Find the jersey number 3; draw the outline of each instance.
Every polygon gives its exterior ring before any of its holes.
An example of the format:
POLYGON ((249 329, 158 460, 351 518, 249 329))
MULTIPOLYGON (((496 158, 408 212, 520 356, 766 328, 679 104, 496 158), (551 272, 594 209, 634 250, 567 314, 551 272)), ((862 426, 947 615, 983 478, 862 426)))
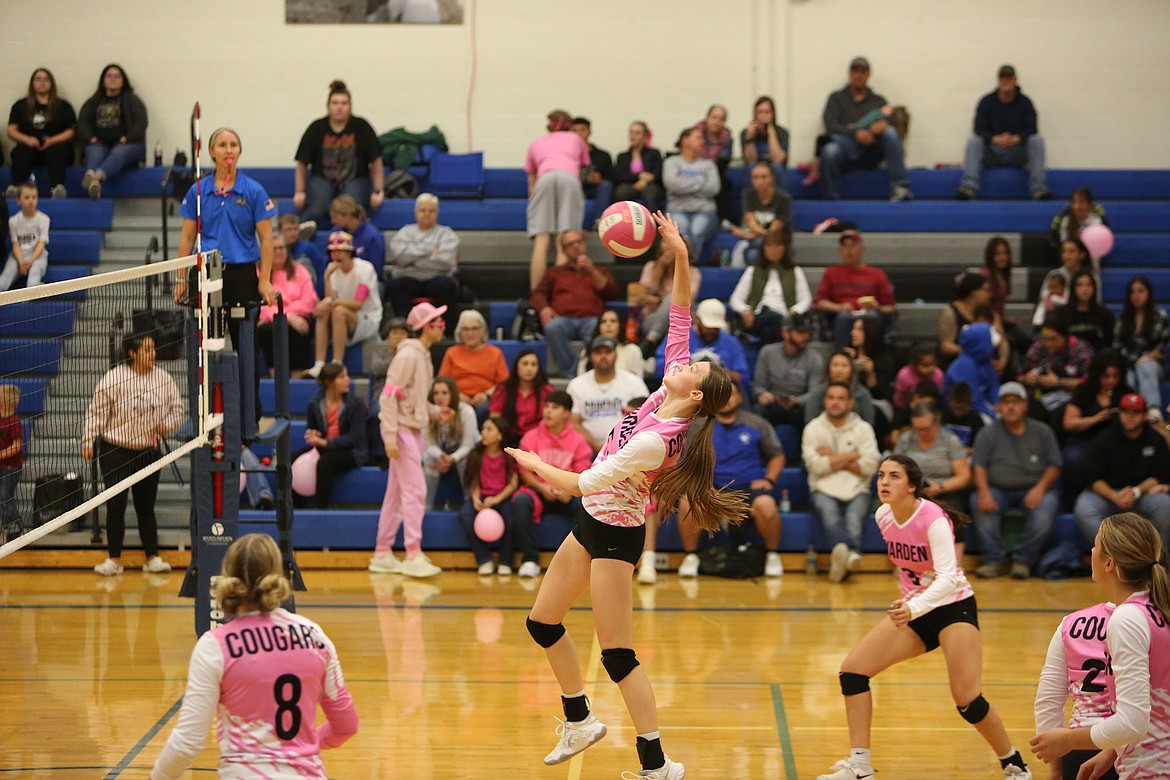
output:
POLYGON ((277 736, 281 739, 286 741, 294 739, 300 730, 302 715, 299 705, 302 689, 301 680, 294 674, 283 674, 276 679, 274 685, 274 696, 277 706, 274 725, 277 736))

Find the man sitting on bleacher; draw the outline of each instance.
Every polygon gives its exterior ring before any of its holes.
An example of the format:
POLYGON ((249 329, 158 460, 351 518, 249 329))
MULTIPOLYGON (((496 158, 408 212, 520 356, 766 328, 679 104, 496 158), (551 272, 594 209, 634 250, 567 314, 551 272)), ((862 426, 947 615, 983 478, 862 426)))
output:
POLYGON ((591 337, 606 301, 618 296, 619 288, 611 272, 594 264, 585 252, 585 234, 578 230, 570 230, 560 234, 559 241, 567 262, 547 269, 530 296, 531 305, 538 313, 549 350, 551 376, 571 377, 576 375, 577 356, 571 350, 571 340, 585 341, 591 337))
POLYGON ((849 228, 839 235, 839 252, 843 263, 825 268, 814 299, 814 308, 831 316, 835 349, 842 349, 849 344, 854 318, 861 316, 879 316, 887 323, 897 309, 889 279, 880 268, 868 265, 864 261, 864 247, 860 233, 849 228))
POLYGON ((599 335, 590 343, 590 358, 593 368, 569 382, 567 390, 574 401, 573 424, 586 438, 594 452, 599 451, 612 430, 630 410, 631 400, 649 395, 649 391, 642 377, 616 367, 616 342, 608 336, 599 335))
POLYGON ((772 424, 789 424, 801 430, 805 422, 805 400, 811 387, 825 375, 825 360, 819 352, 808 348, 811 335, 811 324, 806 314, 794 314, 785 319, 782 342, 766 345, 759 351, 753 377, 753 387, 761 415, 772 424))
POLYGON ((395 233, 390 242, 391 279, 387 283, 387 293, 396 314, 402 316, 408 312, 416 299, 427 299, 437 306, 446 306, 453 312, 458 286, 454 276, 457 266, 460 239, 452 229, 438 224, 439 199, 431 193, 421 193, 415 200, 416 223, 405 225, 395 233))

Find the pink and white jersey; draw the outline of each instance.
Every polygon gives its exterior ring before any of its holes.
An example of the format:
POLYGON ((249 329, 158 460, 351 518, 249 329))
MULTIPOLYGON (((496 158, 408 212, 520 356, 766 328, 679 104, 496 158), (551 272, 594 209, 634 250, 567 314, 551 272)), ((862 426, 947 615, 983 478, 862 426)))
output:
MULTIPOLYGON (((652 484, 659 474, 671 468, 679 459, 691 418, 660 418, 656 413, 668 393, 664 384, 649 396, 639 409, 629 413, 611 432, 589 468, 580 475, 578 483, 583 495, 582 504, 594 519, 615 526, 632 527, 644 524, 652 484)), ((691 320, 689 308, 672 304, 670 308, 669 323, 665 352, 666 375, 679 365, 685 366, 690 364, 689 344, 691 320)))
POLYGON ((1059 631, 1064 650, 1065 663, 1067 671, 1067 698, 1073 701, 1073 710, 1067 725, 1070 729, 1088 726, 1112 715, 1113 679, 1106 644, 1106 629, 1108 621, 1115 609, 1115 604, 1105 602, 1072 613, 1062 620, 1059 631))
POLYGON ((902 597, 911 611, 912 618, 916 618, 940 606, 960 601, 973 595, 973 591, 956 559, 954 545, 954 535, 951 520, 942 508, 927 499, 920 499, 911 517, 903 524, 898 523, 890 506, 884 503, 875 514, 875 519, 887 546, 888 558, 898 567, 902 597))
POLYGON ((341 745, 357 731, 358 719, 333 645, 318 625, 307 618, 278 609, 270 613, 248 613, 201 636, 191 657, 188 685, 177 724, 155 766, 152 779, 167 780, 181 776, 202 749, 213 714, 218 714, 217 737, 221 755, 218 772, 222 778, 263 778, 267 780, 307 780, 327 777, 319 751, 341 745), (318 729, 315 714, 319 702, 328 720, 318 729))
MULTIPOLYGON (((1139 704, 1149 701, 1149 722, 1144 737, 1119 748, 1116 767, 1120 780, 1143 780, 1170 777, 1170 628, 1164 615, 1150 599, 1147 591, 1133 594, 1116 610, 1109 627, 1109 647, 1115 674, 1114 683, 1116 690, 1117 710, 1121 713, 1121 701, 1130 699, 1139 704), (1124 636, 1115 643, 1113 623, 1119 618, 1136 624, 1135 628, 1148 637, 1144 666, 1148 673, 1148 691, 1141 688, 1142 679, 1133 690, 1127 684, 1129 675, 1123 674, 1132 661, 1121 654, 1124 636), (1135 620, 1134 610, 1140 614, 1135 620)), ((1137 676, 1141 677, 1142 658, 1137 658, 1137 676)), ((1141 646, 1139 633, 1137 649, 1141 646)))

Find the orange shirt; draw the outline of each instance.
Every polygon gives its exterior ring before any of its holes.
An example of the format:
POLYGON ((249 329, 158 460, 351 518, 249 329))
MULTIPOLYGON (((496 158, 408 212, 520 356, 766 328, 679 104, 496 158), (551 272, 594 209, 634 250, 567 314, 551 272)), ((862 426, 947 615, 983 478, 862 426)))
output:
POLYGON ((508 378, 509 372, 503 353, 499 348, 491 344, 486 344, 479 350, 469 350, 461 344, 450 346, 444 355, 438 374, 454 379, 461 393, 470 397, 486 391, 508 378))

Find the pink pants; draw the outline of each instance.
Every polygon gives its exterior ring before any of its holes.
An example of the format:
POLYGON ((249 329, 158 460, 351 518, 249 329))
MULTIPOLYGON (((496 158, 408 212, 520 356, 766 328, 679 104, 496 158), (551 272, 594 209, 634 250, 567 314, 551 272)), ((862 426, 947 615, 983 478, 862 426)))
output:
POLYGON ((422 463, 423 435, 420 431, 400 427, 397 433, 398 457, 390 459, 387 485, 379 517, 375 553, 383 553, 391 550, 400 526, 405 525, 405 549, 409 558, 421 552, 422 528, 426 499, 426 487, 422 463))

